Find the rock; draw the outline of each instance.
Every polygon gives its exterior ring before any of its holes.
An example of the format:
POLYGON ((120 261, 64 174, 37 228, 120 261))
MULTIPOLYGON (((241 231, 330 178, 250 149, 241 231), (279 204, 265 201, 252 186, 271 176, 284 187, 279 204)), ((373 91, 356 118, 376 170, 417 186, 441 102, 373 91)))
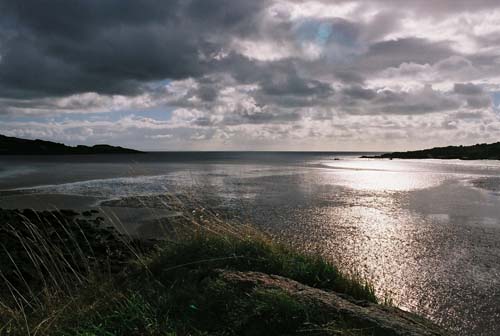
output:
POLYGON ((83 275, 87 274, 90 270, 109 269, 113 272, 117 272, 122 269, 128 260, 135 258, 137 251, 150 252, 158 241, 143 241, 136 239, 131 239, 120 234, 112 227, 103 227, 102 222, 105 220, 101 217, 94 218, 87 216, 81 218, 79 213, 72 210, 46 211, 0 209, 0 261, 2 276, 0 280, 0 295, 3 280, 7 280, 17 287, 24 287, 27 283, 32 289, 42 285, 42 276, 54 280, 62 280, 76 273, 83 275), (54 279, 47 274, 57 274, 62 279, 54 279))
POLYGON ((90 211, 83 211, 82 214, 82 216, 87 217, 91 217, 93 213, 90 211))
POLYGON ((348 321, 357 327, 368 331, 370 335, 390 336, 394 335, 415 336, 428 336, 449 335, 431 322, 421 317, 397 308, 363 301, 361 302, 338 294, 334 292, 326 291, 304 285, 296 281, 284 277, 255 272, 243 272, 223 270, 217 270, 218 277, 225 282, 247 292, 264 289, 277 289, 282 290, 299 302, 316 307, 329 316, 333 321, 338 320, 348 321))
POLYGON ((60 209, 62 210, 58 210, 60 211, 58 212, 64 216, 70 217, 74 217, 78 215, 79 214, 75 211, 71 209, 60 209))

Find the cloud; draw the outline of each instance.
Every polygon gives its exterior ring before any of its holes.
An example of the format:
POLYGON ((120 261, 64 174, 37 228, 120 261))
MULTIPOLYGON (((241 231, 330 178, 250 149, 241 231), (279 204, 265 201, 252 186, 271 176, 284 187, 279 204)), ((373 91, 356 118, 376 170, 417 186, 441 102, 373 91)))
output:
POLYGON ((433 63, 451 56, 454 53, 446 42, 433 42, 419 38, 406 38, 377 42, 370 46, 367 52, 359 59, 359 65, 369 70, 380 70, 391 67, 396 67, 404 63, 428 64, 433 63))
POLYGON ((106 142, 159 149, 163 146, 188 149, 255 148, 316 148, 330 144, 346 149, 381 149, 398 139, 404 148, 423 143, 486 140, 498 137, 497 94, 500 90, 500 29, 497 23, 500 16, 498 1, 490 0, 444 0, 431 3, 417 0, 406 1, 404 6, 397 0, 303 0, 174 0, 170 1, 98 0, 50 1, 0 0, 0 132, 63 141, 106 142))
POLYGON ((158 134, 156 135, 146 135, 146 138, 151 139, 170 139, 174 136, 171 134, 158 134))
POLYGON ((199 76, 209 70, 211 63, 215 62, 214 55, 228 43, 228 36, 250 35, 255 20, 264 1, 226 1, 216 4, 211 1, 163 1, 149 0, 139 3, 131 0, 89 1, 5 1, 0 4, 1 15, 7 17, 0 29, 13 32, 1 42, 0 87, 4 96, 18 97, 55 96, 86 92, 95 92, 109 94, 132 94, 141 91, 143 82, 166 79, 180 79, 199 76))
POLYGON ((474 83, 455 83, 454 86, 454 92, 463 95, 479 95, 484 93, 484 92, 481 86, 473 84, 474 83))
POLYGON ((370 100, 376 97, 377 96, 377 92, 375 90, 371 89, 364 88, 358 85, 353 85, 355 86, 347 87, 343 90, 343 94, 355 100, 361 99, 362 100, 370 100))
POLYGON ((342 104, 347 113, 358 114, 384 114, 389 115, 393 114, 410 115, 416 115, 456 110, 461 107, 462 101, 449 93, 434 90, 431 86, 427 85, 422 88, 410 91, 396 91, 388 89, 383 89, 375 91, 358 87, 345 90, 342 98, 342 104))

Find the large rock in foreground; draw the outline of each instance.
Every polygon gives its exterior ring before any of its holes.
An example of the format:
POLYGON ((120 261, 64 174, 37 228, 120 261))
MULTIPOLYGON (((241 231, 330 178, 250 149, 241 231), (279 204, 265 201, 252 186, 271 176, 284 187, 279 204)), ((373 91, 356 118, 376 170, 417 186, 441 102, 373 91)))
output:
POLYGON ((304 285, 296 281, 283 277, 255 272, 219 271, 219 278, 231 286, 249 293, 261 290, 278 290, 283 291, 297 301, 309 307, 313 306, 329 317, 333 321, 341 320, 353 326, 363 335, 380 335, 386 336, 397 335, 426 336, 449 335, 431 322, 414 314, 403 311, 397 308, 372 303, 364 301, 358 301, 336 293, 322 290, 304 285))

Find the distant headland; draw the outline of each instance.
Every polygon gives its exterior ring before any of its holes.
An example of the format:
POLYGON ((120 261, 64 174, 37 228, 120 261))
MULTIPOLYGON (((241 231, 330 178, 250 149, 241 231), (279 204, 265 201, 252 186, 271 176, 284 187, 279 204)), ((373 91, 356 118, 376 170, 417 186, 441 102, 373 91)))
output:
POLYGON ((489 144, 478 144, 470 146, 456 146, 438 147, 429 149, 413 151, 388 153, 377 156, 363 156, 363 158, 387 158, 391 159, 395 158, 404 159, 450 159, 473 160, 500 160, 500 142, 489 144))
POLYGON ((142 152, 135 150, 121 147, 102 144, 91 146, 78 145, 74 147, 65 145, 64 144, 41 140, 30 140, 0 135, 0 155, 77 155, 100 154, 137 154, 142 152))

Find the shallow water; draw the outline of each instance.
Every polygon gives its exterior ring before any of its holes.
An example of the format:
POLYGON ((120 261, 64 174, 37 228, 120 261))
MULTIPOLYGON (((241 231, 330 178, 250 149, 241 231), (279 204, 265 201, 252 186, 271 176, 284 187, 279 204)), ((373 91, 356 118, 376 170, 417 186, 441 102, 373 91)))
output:
POLYGON ((500 161, 389 160, 357 159, 358 154, 333 153, 152 153, 143 155, 132 155, 63 157, 0 157, 0 207, 28 207, 39 208, 66 207, 83 208, 102 205, 105 211, 115 210, 129 230, 140 232, 136 221, 150 213, 148 220, 170 215, 158 208, 165 202, 163 194, 184 195, 199 202, 233 213, 303 248, 321 252, 346 269, 354 269, 375 284, 379 296, 391 298, 395 304, 405 309, 423 314, 463 335, 499 335, 500 328, 500 161))

